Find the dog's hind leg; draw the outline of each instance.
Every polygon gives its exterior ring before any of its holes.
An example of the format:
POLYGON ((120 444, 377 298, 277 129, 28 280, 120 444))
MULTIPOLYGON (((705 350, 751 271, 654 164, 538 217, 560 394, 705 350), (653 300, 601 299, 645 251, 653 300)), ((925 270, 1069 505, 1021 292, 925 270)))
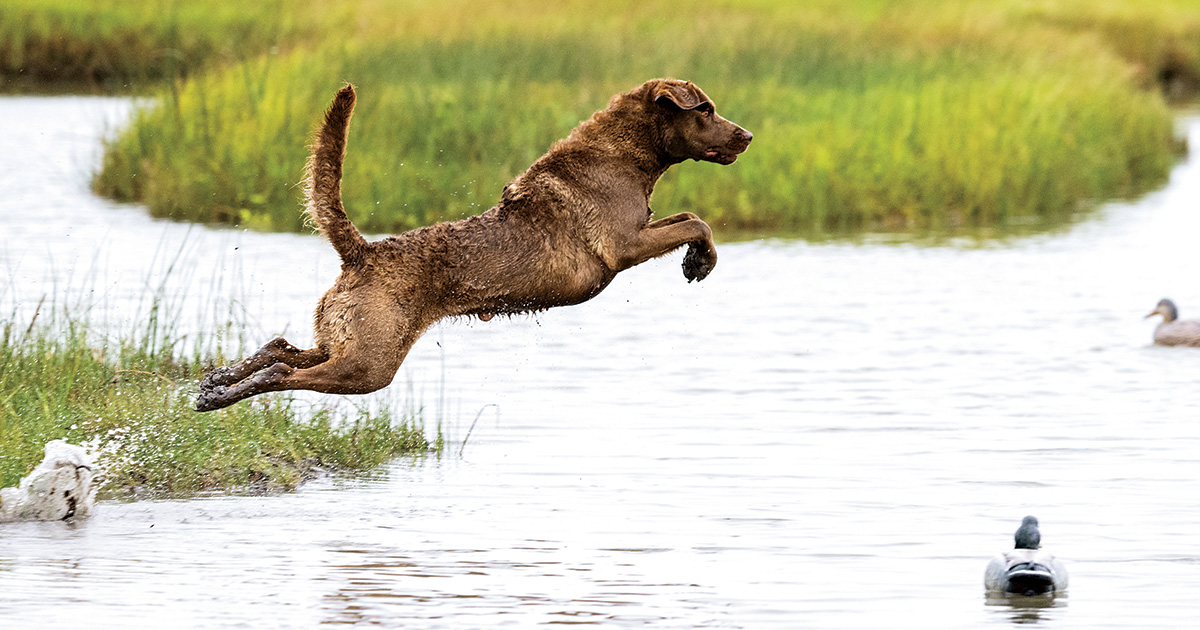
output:
POLYGON ((201 412, 219 409, 256 395, 268 392, 303 389, 336 394, 363 394, 378 390, 390 384, 392 376, 369 378, 369 372, 349 361, 330 361, 311 368, 296 369, 283 363, 277 363, 229 386, 217 386, 201 391, 196 402, 196 409, 201 412))
POLYGON ((220 367, 211 371, 201 383, 201 390, 207 390, 219 386, 224 386, 236 383, 263 369, 279 363, 296 368, 305 368, 312 367, 328 360, 329 354, 327 350, 319 347, 308 350, 299 350, 280 336, 266 344, 251 356, 232 366, 220 367))
POLYGON ((349 294, 347 299, 328 303, 334 305, 317 320, 325 326, 344 324, 345 328, 334 330, 319 326, 316 333, 322 348, 332 348, 331 352, 301 351, 290 353, 284 348, 292 347, 281 340, 273 341, 249 359, 233 367, 248 372, 246 377, 225 385, 202 388, 196 402, 196 410, 207 411, 221 408, 261 393, 290 390, 307 390, 335 394, 364 394, 378 390, 390 384, 408 352, 427 326, 428 322, 415 322, 390 311, 392 304, 384 303, 384 294, 365 292, 349 294), (285 358, 251 373, 257 363, 241 368, 252 361, 265 362, 273 356, 285 358), (343 302, 352 306, 345 309, 335 308, 343 302), (294 359, 305 358, 307 363, 294 359))
POLYGON ((228 386, 220 385, 201 390, 196 402, 197 411, 210 411, 228 406, 246 398, 271 391, 306 390, 335 394, 363 394, 376 391, 390 384, 417 335, 403 342, 401 348, 352 346, 348 354, 309 367, 299 368, 278 362, 228 386))

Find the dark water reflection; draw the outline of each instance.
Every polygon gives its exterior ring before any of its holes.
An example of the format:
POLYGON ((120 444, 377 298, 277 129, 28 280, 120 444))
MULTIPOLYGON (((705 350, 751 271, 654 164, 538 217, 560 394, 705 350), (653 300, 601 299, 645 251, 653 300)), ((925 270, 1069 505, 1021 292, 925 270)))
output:
MULTIPOLYGON (((1195 234, 1200 233, 1200 164, 1193 160, 1178 168, 1168 189, 1132 204, 1116 204, 1064 232, 967 246, 759 241, 723 245, 715 274, 699 285, 683 281, 677 256, 630 270, 591 303, 522 319, 444 323, 419 342, 384 399, 423 404, 431 426, 440 418, 453 443, 446 457, 402 460, 368 477, 321 479, 290 495, 103 504, 89 522, 0 526, 0 626, 171 627, 303 627, 326 624, 477 628, 569 624, 679 628, 968 628, 1027 624, 1079 628, 1188 627, 1200 612, 1200 514, 1194 486, 1200 473, 1200 351, 1150 346, 1152 324, 1140 318, 1164 295, 1175 299, 1185 316, 1200 316, 1195 234), (982 593, 982 569, 1028 512, 1040 517, 1045 544, 1066 560, 1073 580, 1068 599, 989 602, 982 593), (460 459, 456 445, 483 408, 460 459)), ((42 295, 73 294, 111 328, 135 327, 146 296, 177 252, 184 265, 165 281, 184 314, 180 330, 208 329, 234 311, 256 345, 282 331, 300 345, 310 340, 309 312, 338 270, 334 252, 317 237, 205 229, 151 220, 142 211, 97 200, 85 192, 99 130, 129 107, 121 100, 0 98, 0 143, 0 190, 0 298, 29 314, 42 295)), ((1192 146, 1200 146, 1200 122, 1190 121, 1192 146)))
POLYGON ((1068 594, 1056 595, 1051 594, 1035 596, 1026 596, 1006 594, 994 594, 990 593, 986 595, 986 605, 996 607, 1009 615, 1009 620, 1015 625, 1033 625, 1051 617, 1047 614, 1051 609, 1065 607, 1068 602, 1068 594))

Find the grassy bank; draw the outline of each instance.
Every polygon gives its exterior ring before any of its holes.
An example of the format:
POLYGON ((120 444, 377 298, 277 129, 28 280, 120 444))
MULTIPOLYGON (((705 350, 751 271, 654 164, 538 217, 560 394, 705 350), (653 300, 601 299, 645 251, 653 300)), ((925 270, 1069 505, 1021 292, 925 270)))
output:
POLYGON ((285 47, 246 43, 264 52, 173 83, 111 143, 94 187, 105 196, 146 202, 156 215, 277 230, 303 230, 297 202, 307 136, 330 96, 344 80, 359 86, 361 102, 353 127, 345 190, 349 214, 367 232, 392 232, 482 211, 494 203, 506 182, 615 93, 656 75, 690 78, 709 91, 724 114, 755 132, 755 145, 735 166, 688 164, 672 170, 656 190, 655 206, 661 213, 694 210, 727 235, 745 230, 816 234, 864 229, 945 229, 1055 222, 1094 200, 1130 195, 1162 182, 1176 155, 1163 90, 1187 92, 1200 78, 1200 6, 1193 2, 968 0, 964 2, 866 0, 795 3, 774 0, 710 2, 567 2, 550 5, 520 0, 499 3, 345 0, 328 4, 332 17, 316 32, 273 24, 270 10, 259 16, 263 31, 288 34, 285 47))
POLYGON ((397 418, 389 411, 373 413, 302 409, 285 396, 272 396, 202 415, 190 409, 196 383, 204 372, 204 361, 187 358, 178 344, 150 329, 121 339, 106 339, 88 329, 86 322, 64 318, 45 324, 7 320, 0 322, 0 487, 13 486, 42 459, 44 443, 60 437, 92 449, 102 470, 101 496, 174 495, 217 489, 291 489, 320 469, 355 470, 370 468, 403 453, 426 452, 431 448, 416 417, 397 418))
POLYGON ((208 68, 216 68, 306 42, 349 16, 345 11, 339 14, 319 12, 322 2, 270 0, 263 2, 148 0, 6 0, 0 4, 0 87, 7 91, 43 89, 48 86, 61 85, 81 91, 127 91, 189 76, 208 68))

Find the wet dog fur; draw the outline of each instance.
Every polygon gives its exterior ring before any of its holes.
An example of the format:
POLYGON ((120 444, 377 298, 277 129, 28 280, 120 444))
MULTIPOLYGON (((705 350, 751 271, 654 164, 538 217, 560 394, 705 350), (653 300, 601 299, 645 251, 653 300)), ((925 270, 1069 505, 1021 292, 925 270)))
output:
POLYGON ((655 183, 670 166, 690 159, 730 165, 748 147, 753 135, 717 114, 711 100, 694 83, 658 78, 612 98, 606 109, 596 112, 504 188, 500 203, 477 217, 420 228, 374 242, 367 242, 348 218, 342 204, 340 186, 349 124, 357 95, 350 84, 339 90, 315 135, 306 171, 306 212, 343 260, 339 278, 318 303, 314 317, 315 347, 304 351, 278 337, 238 364, 215 369, 202 381, 195 408, 200 411, 217 410, 263 392, 300 389, 337 394, 366 394, 389 385, 411 347, 430 325, 445 317, 473 315, 485 321, 499 314, 513 314, 584 302, 601 292, 619 272, 687 245, 682 271, 688 281, 705 279, 718 260, 709 225, 688 211, 653 221, 649 200, 655 183))

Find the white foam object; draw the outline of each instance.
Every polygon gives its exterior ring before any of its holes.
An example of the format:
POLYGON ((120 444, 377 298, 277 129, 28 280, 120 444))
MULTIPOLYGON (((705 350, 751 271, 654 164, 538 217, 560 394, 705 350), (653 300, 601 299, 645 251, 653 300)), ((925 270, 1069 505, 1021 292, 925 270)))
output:
POLYGON ((63 440, 54 440, 45 445, 45 459, 17 486, 0 489, 0 523, 24 520, 62 520, 67 518, 88 516, 94 509, 96 490, 93 480, 95 467, 89 455, 83 448, 70 444, 63 440))

